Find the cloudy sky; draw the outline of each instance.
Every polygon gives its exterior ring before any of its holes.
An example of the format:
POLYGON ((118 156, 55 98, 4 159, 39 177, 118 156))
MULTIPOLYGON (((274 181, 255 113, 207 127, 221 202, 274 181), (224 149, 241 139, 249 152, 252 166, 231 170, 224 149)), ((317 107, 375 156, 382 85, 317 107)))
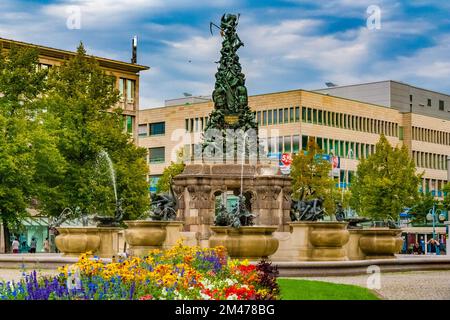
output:
POLYGON ((216 31, 212 36, 209 30, 209 21, 218 23, 224 12, 241 13, 238 32, 245 45, 239 49, 243 71, 246 75, 249 94, 255 94, 303 88, 308 89, 322 88, 327 81, 341 85, 390 79, 397 80, 450 94, 450 2, 444 1, 406 0, 402 1, 388 0, 281 0, 277 1, 255 0, 94 0, 0 0, 0 37, 71 50, 83 41, 89 53, 113 59, 129 61, 131 56, 130 42, 133 35, 139 36, 138 63, 152 67, 141 75, 141 108, 162 106, 165 99, 176 98, 187 92, 197 95, 210 95, 214 84, 215 62, 219 59, 220 37, 216 31), (80 29, 67 28, 67 24, 77 27, 70 18, 75 11, 73 5, 81 11, 80 29), (380 9, 380 28, 373 28, 373 5, 380 9))

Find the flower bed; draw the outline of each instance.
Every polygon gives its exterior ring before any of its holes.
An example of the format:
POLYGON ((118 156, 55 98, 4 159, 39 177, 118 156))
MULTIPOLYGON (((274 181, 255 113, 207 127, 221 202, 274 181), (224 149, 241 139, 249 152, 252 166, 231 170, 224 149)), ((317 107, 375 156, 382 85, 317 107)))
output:
POLYGON ((279 289, 276 281, 277 271, 269 262, 262 261, 256 265, 252 265, 245 261, 232 260, 228 258, 223 247, 201 249, 197 247, 190 247, 179 244, 168 251, 152 250, 146 258, 132 257, 115 262, 106 264, 99 259, 93 258, 86 254, 82 255, 75 265, 60 268, 61 273, 57 276, 51 277, 38 277, 35 271, 28 275, 18 282, 6 282, 0 283, 0 299, 48 300, 52 299, 59 300, 77 299, 86 300, 145 300, 162 299, 173 300, 179 299, 192 300, 213 300, 278 299, 279 289))

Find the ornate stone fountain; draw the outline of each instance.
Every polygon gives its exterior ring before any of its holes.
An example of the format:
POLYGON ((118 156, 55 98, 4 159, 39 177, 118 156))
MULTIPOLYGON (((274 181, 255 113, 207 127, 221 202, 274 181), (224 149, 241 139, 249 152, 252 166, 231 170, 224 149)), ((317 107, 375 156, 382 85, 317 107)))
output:
POLYGON ((223 39, 215 86, 213 93, 214 109, 206 126, 204 135, 202 153, 198 158, 188 162, 183 173, 175 177, 173 182, 179 205, 180 218, 185 222, 184 231, 195 232, 199 244, 206 247, 212 234, 211 226, 214 224, 216 199, 221 197, 226 201, 227 197, 245 195, 247 208, 256 216, 255 225, 277 226, 274 228, 281 231, 288 229, 290 204, 291 182, 290 177, 281 175, 278 168, 278 162, 273 163, 264 156, 258 141, 258 127, 253 114, 248 105, 248 98, 244 75, 236 52, 243 44, 236 32, 239 16, 228 14, 222 17, 220 26, 210 23, 219 29, 223 39))

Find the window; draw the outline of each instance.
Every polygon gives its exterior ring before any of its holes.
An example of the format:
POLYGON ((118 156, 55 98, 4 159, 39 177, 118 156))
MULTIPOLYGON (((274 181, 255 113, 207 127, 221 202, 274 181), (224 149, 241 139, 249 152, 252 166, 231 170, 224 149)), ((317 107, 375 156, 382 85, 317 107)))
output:
POLYGON ((131 116, 126 116, 126 132, 129 134, 133 134, 133 117, 131 116))
POLYGON ((165 147, 158 147, 154 148, 149 148, 149 163, 164 163, 165 161, 165 147))
POLYGON ((133 80, 127 79, 127 102, 129 103, 133 103, 135 98, 135 81, 133 80))
POLYGON ((119 88, 120 98, 123 102, 125 91, 125 79, 123 78, 119 78, 119 88))
POLYGON ((295 107, 295 122, 299 122, 300 120, 300 107, 296 106, 298 107, 295 107))
POLYGON ((294 122, 294 109, 292 106, 289 110, 290 116, 290 122, 294 122))
POLYGON ((279 112, 278 123, 281 124, 283 123, 283 109, 279 109, 278 112, 279 112))
POLYGON ((268 125, 272 125, 272 110, 268 110, 268 125))
POLYGON ((317 144, 320 149, 323 150, 323 139, 318 137, 317 140, 317 144))
POLYGON ((444 101, 443 100, 439 100, 439 109, 440 111, 444 111, 444 101))
POLYGON ((165 133, 165 122, 159 122, 157 123, 151 123, 150 126, 150 135, 164 135, 165 133))
POLYGON ((323 124, 323 112, 324 111, 320 110, 318 112, 318 124, 321 124, 319 125, 323 124))
POLYGON ((311 108, 308 108, 307 111, 307 122, 310 123, 312 122, 312 112, 311 108))
POLYGON ((432 106, 431 101, 431 99, 427 99, 427 106, 430 107, 432 106))
POLYGON ((192 119, 194 118, 190 119, 190 132, 193 132, 194 130, 194 119, 192 119))
POLYGON ((305 122, 307 121, 307 109, 306 107, 302 107, 302 121, 305 122))
POLYGON ((189 119, 185 119, 185 129, 187 133, 189 130, 189 119))
POLYGON ((292 142, 293 148, 292 152, 294 153, 298 153, 300 148, 299 147, 300 142, 299 139, 299 135, 294 135, 292 138, 292 142))
POLYGON ((315 109, 313 109, 313 119, 312 119, 314 124, 318 123, 317 122, 317 110, 315 109))
POLYGON ((148 129, 147 124, 140 124, 138 127, 138 135, 141 137, 143 137, 148 135, 148 131, 147 131, 148 129))
POLYGON ((289 136, 285 136, 284 139, 284 152, 289 153, 291 152, 291 137, 289 136))
POLYGON ((258 111, 257 114, 257 121, 258 125, 261 125, 261 111, 258 111))
POLYGON ((308 144, 308 136, 304 135, 302 135, 302 150, 307 150, 308 144))
POLYGON ((276 125, 278 121, 277 120, 277 116, 278 114, 276 109, 274 110, 273 111, 273 124, 276 125))
POLYGON ((267 123, 267 111, 263 111, 262 125, 266 125, 267 123))
POLYGON ((288 110, 290 109, 286 108, 284 110, 284 123, 288 123, 289 121, 289 117, 288 110))

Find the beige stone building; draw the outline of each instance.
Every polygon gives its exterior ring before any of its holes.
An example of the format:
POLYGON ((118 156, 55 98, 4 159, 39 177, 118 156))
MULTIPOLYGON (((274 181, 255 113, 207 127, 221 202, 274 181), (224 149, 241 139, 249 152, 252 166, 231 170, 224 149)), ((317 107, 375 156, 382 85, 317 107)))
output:
MULTIPOLYGON (((116 80, 116 88, 120 91, 122 96, 119 105, 123 110, 124 120, 124 130, 129 133, 137 144, 137 129, 139 105, 139 80, 140 72, 150 69, 149 67, 131 63, 93 56, 93 57, 108 74, 115 76, 116 80)), ((39 53, 39 63, 38 68, 49 68, 61 65, 65 61, 74 56, 75 52, 42 46, 8 39, 0 38, 0 51, 4 53, 14 47, 24 47, 37 49, 39 53)), ((37 217, 30 217, 29 222, 25 227, 32 231, 26 233, 29 239, 32 233, 38 240, 37 252, 41 251, 43 240, 48 233, 48 227, 46 223, 39 223, 41 218, 37 217)), ((5 252, 5 247, 3 231, 3 227, 0 222, 0 253, 5 252)))
MULTIPOLYGON (((386 106, 335 96, 329 93, 301 90, 291 91, 262 94, 249 97, 249 104, 254 112, 259 125, 260 136, 265 144, 265 148, 268 153, 295 153, 305 148, 308 138, 312 136, 323 150, 325 155, 337 157, 339 161, 338 167, 333 171, 339 187, 346 188, 351 182, 359 160, 373 153, 380 134, 384 133, 392 145, 405 144, 416 162, 419 173, 425 171, 421 190, 433 192, 439 197, 443 186, 447 181, 447 158, 450 154, 450 121, 442 117, 433 116, 398 110, 395 106, 386 106)), ((206 124, 213 105, 212 101, 190 103, 190 100, 177 99, 178 104, 171 102, 165 107, 141 110, 139 114, 139 145, 149 150, 148 159, 150 170, 150 182, 153 187, 165 167, 172 161, 176 161, 177 151, 184 150, 184 155, 188 160, 194 154, 196 147, 201 141, 202 131, 206 124)))
MULTIPOLYGON (((131 63, 100 57, 92 56, 108 74, 115 76, 117 89, 121 92, 122 97, 119 103, 123 110, 125 130, 136 140, 137 135, 137 130, 139 103, 139 75, 141 71, 149 70, 149 67, 131 63)), ((60 65, 66 60, 74 56, 76 52, 47 47, 38 45, 0 38, 0 50, 3 51, 9 50, 12 46, 34 48, 38 50, 39 54, 39 68, 49 68, 60 65)))

